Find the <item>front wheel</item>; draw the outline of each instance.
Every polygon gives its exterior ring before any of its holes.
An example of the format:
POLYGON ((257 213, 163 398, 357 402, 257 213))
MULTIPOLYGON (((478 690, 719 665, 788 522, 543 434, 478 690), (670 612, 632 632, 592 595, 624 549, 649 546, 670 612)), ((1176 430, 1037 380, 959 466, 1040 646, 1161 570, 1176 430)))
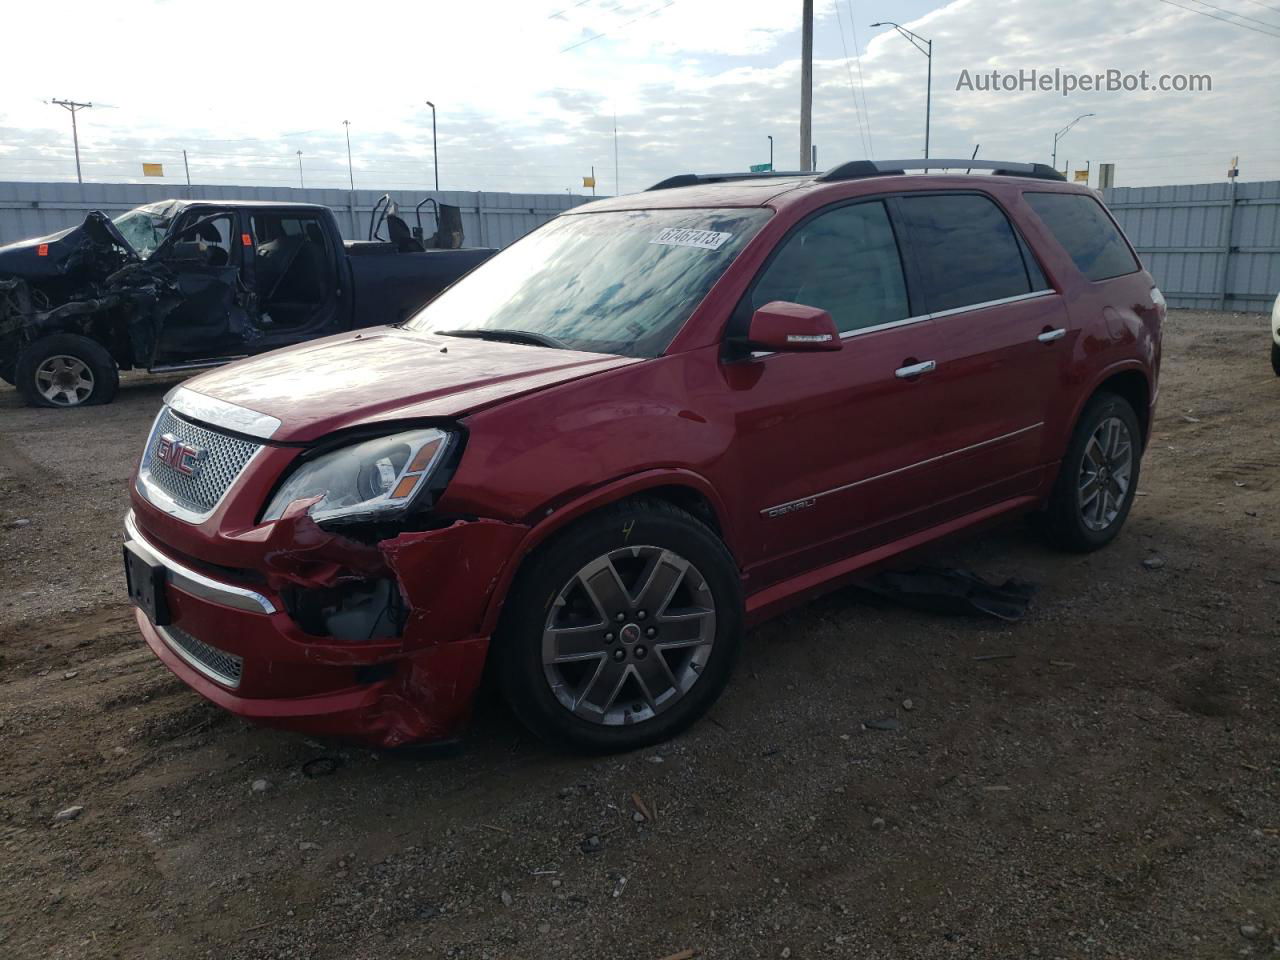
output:
POLYGON ((1271 349, 1271 364, 1276 375, 1280 377, 1280 344, 1273 342, 1271 349))
POLYGON ((515 715, 536 734, 557 746, 597 753, 632 750, 670 738, 694 722, 716 701, 728 679, 741 636, 743 600, 736 565, 719 537, 691 515, 663 501, 636 501, 609 508, 578 523, 528 562, 511 592, 492 653, 497 681, 515 715))
POLYGON ((1140 470, 1141 432, 1136 415, 1128 401, 1115 394, 1101 393, 1090 400, 1080 418, 1062 463, 1047 512, 1047 529, 1052 541, 1061 548, 1077 552, 1088 552, 1104 546, 1119 534, 1133 503, 1140 470))
POLYGON ((15 384, 28 404, 35 406, 66 407, 110 403, 119 387, 119 374, 114 360, 105 348, 90 338, 75 334, 61 333, 41 338, 23 349, 17 359, 15 370, 15 384))

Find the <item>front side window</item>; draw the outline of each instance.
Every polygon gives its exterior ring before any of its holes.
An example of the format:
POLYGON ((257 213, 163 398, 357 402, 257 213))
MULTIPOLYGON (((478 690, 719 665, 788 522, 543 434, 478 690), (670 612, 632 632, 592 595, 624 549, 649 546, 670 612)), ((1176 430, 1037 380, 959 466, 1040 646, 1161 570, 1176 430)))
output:
POLYGON ((1093 197, 1081 194, 1038 192, 1023 193, 1024 198, 1071 257, 1078 269, 1090 280, 1098 281, 1135 272, 1139 266, 1120 232, 1099 203, 1093 197))
POLYGON ((637 357, 659 357, 721 274, 772 214, 767 209, 728 209, 635 210, 562 215, 478 266, 405 323, 411 329, 442 334, 536 337, 548 346, 637 357))
POLYGON ((1044 286, 1037 267, 1037 287, 1033 286, 1018 238, 1003 212, 987 197, 973 194, 905 196, 900 203, 912 250, 919 266, 927 309, 934 313, 1025 294, 1044 286))
POLYGON ((789 301, 827 310, 842 333, 906 319, 909 313, 904 275, 895 238, 884 205, 878 201, 849 205, 822 213, 802 225, 787 238, 755 284, 751 296, 753 310, 775 300, 789 301))

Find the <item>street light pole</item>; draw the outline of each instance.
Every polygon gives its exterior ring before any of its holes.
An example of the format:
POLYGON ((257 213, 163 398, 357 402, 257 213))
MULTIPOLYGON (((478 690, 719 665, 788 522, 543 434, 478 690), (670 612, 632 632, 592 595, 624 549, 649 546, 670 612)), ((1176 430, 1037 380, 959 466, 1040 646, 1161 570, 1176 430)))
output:
POLYGON ((1060 139, 1065 136, 1067 132, 1082 119, 1097 115, 1093 113, 1088 113, 1079 116, 1072 121, 1061 130, 1055 132, 1053 141, 1052 164, 1056 171, 1056 151, 1057 145, 1060 139))
POLYGON ((439 182, 437 141, 436 126, 436 105, 432 102, 428 100, 424 102, 431 108, 432 114, 432 135, 435 190, 437 193, 440 189, 439 182))
POLYGON ((932 41, 923 38, 906 28, 895 22, 889 21, 883 21, 871 24, 872 27, 891 26, 917 49, 927 57, 926 124, 924 158, 929 159, 930 140, 931 106, 932 41))
POLYGON ((773 171, 774 155, 774 139, 772 135, 767 135, 767 139, 769 140, 769 159, 770 171, 773 171))
POLYGON ((349 175, 350 189, 354 192, 354 184, 350 136, 349 132, 350 120, 344 120, 343 124, 346 129, 346 137, 349 167, 349 175))
POLYGON ((302 150, 296 151, 298 161, 300 184, 300 188, 305 189, 305 184, 303 176, 302 155, 302 150))
POLYGON ((76 117, 77 110, 93 107, 92 103, 86 103, 58 99, 54 98, 51 102, 68 110, 71 114, 73 129, 73 139, 78 183, 83 183, 78 145, 78 133, 76 117))

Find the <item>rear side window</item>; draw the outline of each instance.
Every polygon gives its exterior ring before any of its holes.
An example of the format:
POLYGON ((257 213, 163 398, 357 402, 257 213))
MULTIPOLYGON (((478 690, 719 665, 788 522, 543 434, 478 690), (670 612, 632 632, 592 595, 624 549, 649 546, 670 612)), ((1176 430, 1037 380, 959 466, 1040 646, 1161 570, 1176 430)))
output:
POLYGON ((990 198, 973 194, 906 196, 899 201, 912 252, 918 262, 927 308, 930 313, 944 311, 1025 294, 1048 286, 1033 259, 1024 257, 1023 245, 1004 214, 990 198))
POLYGON ((1082 194, 1027 192, 1023 197, 1071 257, 1079 270, 1090 280, 1099 281, 1135 272, 1140 268, 1123 237, 1096 199, 1082 194))
POLYGON ((756 283, 751 296, 753 309, 777 299, 818 307, 829 312, 841 333, 902 320, 909 316, 906 287, 897 245, 884 204, 878 201, 850 205, 829 210, 808 221, 788 237, 756 283))

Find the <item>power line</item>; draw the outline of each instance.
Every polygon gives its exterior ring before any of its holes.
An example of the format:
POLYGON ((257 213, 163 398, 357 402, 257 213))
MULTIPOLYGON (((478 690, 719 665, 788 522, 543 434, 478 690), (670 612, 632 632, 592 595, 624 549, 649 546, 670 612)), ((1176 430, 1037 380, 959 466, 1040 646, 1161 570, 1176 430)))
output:
POLYGON ((592 41, 616 32, 641 20, 655 15, 675 3, 677 0, 667 0, 666 3, 626 22, 611 30, 602 32, 577 42, 561 49, 561 53, 569 51, 592 41))
POLYGON ((870 156, 857 96, 854 86, 847 45, 845 40, 844 19, 837 2, 836 7, 840 37, 844 56, 845 66, 849 89, 853 102, 860 140, 865 154, 869 159, 870 156))
POLYGON ((1172 0, 1159 0, 1162 2, 1177 7, 1186 11, 1198 14, 1245 29, 1278 39, 1280 39, 1280 33, 1270 33, 1237 21, 1228 19, 1205 11, 1185 6, 1172 0))
POLYGON ((874 158, 874 146, 872 137, 871 122, 866 100, 865 85, 861 64, 860 48, 852 4, 852 0, 846 0, 853 40, 858 77, 858 84, 862 99, 863 115, 865 119, 870 157, 874 158))
POLYGON ((547 19, 553 19, 560 16, 565 13, 582 6, 591 1, 592 0, 579 0, 579 2, 570 5, 570 6, 548 15, 547 19))
POLYGON ((1207 7, 1226 13, 1231 16, 1241 19, 1250 21, 1272 29, 1280 29, 1280 26, 1256 19, 1207 2, 1204 0, 1194 0, 1192 1, 1207 7))
POLYGON ((1260 0, 1247 0, 1247 1, 1265 9, 1280 13, 1280 7, 1274 7, 1264 3, 1260 2, 1260 0))

